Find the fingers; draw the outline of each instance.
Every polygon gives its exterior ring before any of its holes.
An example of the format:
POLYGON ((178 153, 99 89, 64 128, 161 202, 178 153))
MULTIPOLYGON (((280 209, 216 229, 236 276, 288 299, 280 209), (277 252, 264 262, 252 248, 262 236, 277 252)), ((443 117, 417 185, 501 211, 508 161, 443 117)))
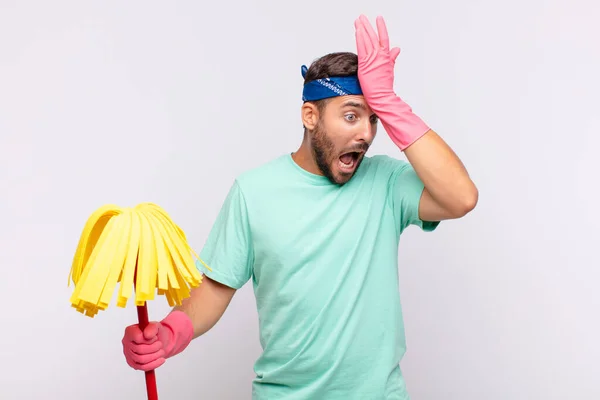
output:
POLYGON ((165 353, 162 342, 158 340, 158 323, 150 323, 143 332, 141 330, 137 324, 126 327, 122 341, 123 353, 129 366, 137 370, 149 371, 158 367, 165 362, 165 353))
POLYGON ((159 341, 155 341, 150 344, 137 344, 132 342, 124 343, 126 348, 133 354, 140 355, 146 355, 156 353, 163 349, 163 343, 159 341))
POLYGON ((367 43, 368 40, 366 36, 366 33, 360 24, 355 23, 355 29, 356 27, 355 33, 358 56, 362 59, 368 57, 369 53, 370 53, 368 44, 367 43))
POLYGON ((397 47, 390 49, 390 57, 393 63, 396 59, 397 58, 401 51, 401 49, 397 47))
POLYGON ((152 336, 152 327, 149 331, 148 328, 153 324, 149 324, 147 328, 148 334, 146 334, 139 329, 139 325, 135 324, 127 327, 124 334, 123 341, 131 342, 137 344, 150 344, 158 340, 158 329, 152 336))
POLYGON ((370 43, 373 48, 378 48, 379 46, 379 41, 376 33, 373 29, 368 19, 365 15, 360 15, 359 20, 360 25, 363 29, 366 34, 366 36, 369 40, 370 43))
POLYGON ((370 49, 381 49, 390 54, 390 57, 394 62, 400 52, 400 48, 394 48, 390 50, 390 45, 389 36, 384 18, 381 15, 376 17, 377 34, 374 30, 369 22, 368 18, 364 15, 360 15, 358 19, 355 22, 355 27, 358 50, 368 54, 370 49))
POLYGON ((154 370, 161 366, 165 363, 166 360, 163 357, 152 362, 142 365, 135 369, 146 371, 154 370))
POLYGON ((125 354, 127 363, 130 367, 136 370, 148 371, 155 369, 164 364, 165 360, 164 356, 164 352, 155 353, 146 355, 129 355, 125 354))
POLYGON ((149 341, 158 337, 159 325, 158 323, 154 322, 150 322, 145 329, 144 328, 143 335, 145 340, 149 341))
POLYGON ((379 39, 379 43, 382 48, 386 51, 390 50, 389 49, 389 38, 385 22, 382 16, 378 16, 376 19, 376 22, 379 39))

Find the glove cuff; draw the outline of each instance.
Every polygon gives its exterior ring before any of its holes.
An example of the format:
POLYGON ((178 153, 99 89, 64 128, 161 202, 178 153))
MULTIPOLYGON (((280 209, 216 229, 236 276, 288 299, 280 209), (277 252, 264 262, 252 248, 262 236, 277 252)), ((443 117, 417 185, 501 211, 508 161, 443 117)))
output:
POLYGON ((378 116, 384 128, 394 143, 403 151, 430 130, 429 126, 418 116, 413 112, 410 106, 397 96, 387 96, 377 101, 371 107, 378 116))
POLYGON ((194 333, 193 324, 190 318, 183 311, 171 311, 161 322, 162 327, 166 330, 169 337, 168 343, 164 343, 165 358, 173 357, 181 352, 189 345, 193 338, 194 333))

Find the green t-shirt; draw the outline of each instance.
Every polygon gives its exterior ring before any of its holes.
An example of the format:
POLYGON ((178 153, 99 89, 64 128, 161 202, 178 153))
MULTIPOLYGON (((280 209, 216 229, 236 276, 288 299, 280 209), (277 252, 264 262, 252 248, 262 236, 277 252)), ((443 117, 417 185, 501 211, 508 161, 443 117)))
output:
POLYGON ((418 216, 419 202, 424 186, 409 163, 386 156, 365 157, 353 178, 343 186, 334 185, 322 176, 311 174, 297 165, 289 153, 240 175, 234 182, 200 254, 201 259, 212 268, 212 273, 198 263, 200 271, 214 280, 238 290, 252 278, 259 319, 260 341, 263 351, 254 366, 256 376, 252 385, 253 400, 409 400, 399 364, 406 350, 398 280, 398 248, 400 235, 408 225, 415 225, 426 231, 433 231, 440 222, 422 222, 418 216))

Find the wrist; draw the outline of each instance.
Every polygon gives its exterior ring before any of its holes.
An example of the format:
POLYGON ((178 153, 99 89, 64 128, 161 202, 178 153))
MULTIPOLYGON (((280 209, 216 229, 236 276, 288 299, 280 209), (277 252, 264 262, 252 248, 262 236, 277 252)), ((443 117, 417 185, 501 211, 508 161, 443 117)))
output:
POLYGON ((369 104, 380 120, 384 128, 394 143, 403 151, 430 130, 430 127, 417 115, 413 112, 411 107, 398 96, 394 94, 388 95, 375 100, 372 105, 369 104))
POLYGON ((191 320, 183 311, 171 311, 161 322, 165 337, 163 340, 163 348, 165 352, 165 358, 168 358, 178 354, 184 350, 189 344, 193 338, 194 328, 191 320))

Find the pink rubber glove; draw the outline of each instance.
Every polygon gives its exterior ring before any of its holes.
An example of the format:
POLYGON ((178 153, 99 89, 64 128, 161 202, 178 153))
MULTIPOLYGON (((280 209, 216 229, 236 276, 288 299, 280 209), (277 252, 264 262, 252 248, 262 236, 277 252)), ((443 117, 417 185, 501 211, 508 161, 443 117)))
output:
POLYGON ((358 60, 358 78, 366 101, 381 121, 386 131, 394 143, 403 151, 427 132, 430 128, 416 115, 412 111, 409 105, 396 95, 393 88, 394 80, 394 71, 395 61, 400 52, 398 47, 390 49, 388 33, 383 18, 379 15, 376 20, 378 35, 374 31, 366 16, 362 15, 355 22, 355 29, 358 60))
POLYGON ((137 370, 149 371, 157 368, 163 364, 167 358, 174 356, 184 350, 189 344, 193 337, 193 326, 191 321, 187 315, 180 311, 174 311, 169 314, 160 322, 150 322, 144 331, 142 332, 137 324, 128 326, 125 331, 122 341, 124 355, 129 366, 137 370))

